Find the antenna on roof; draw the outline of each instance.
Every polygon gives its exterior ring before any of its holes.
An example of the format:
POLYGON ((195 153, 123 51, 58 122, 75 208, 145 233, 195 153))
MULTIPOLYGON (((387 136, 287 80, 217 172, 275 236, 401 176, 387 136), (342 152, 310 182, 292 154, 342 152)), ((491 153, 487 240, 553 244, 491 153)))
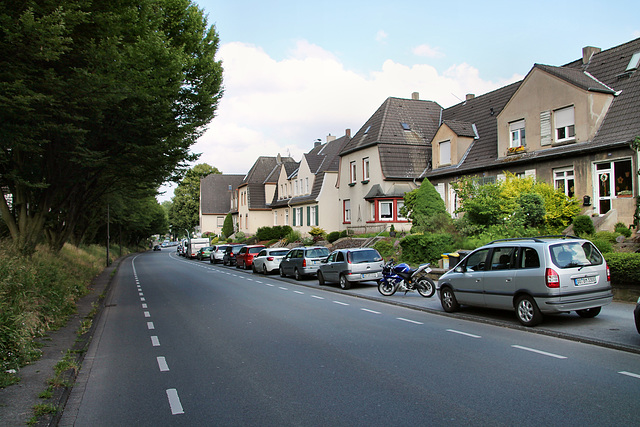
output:
POLYGON ((453 93, 450 94, 452 95, 460 101, 462 102, 464 101, 453 93))

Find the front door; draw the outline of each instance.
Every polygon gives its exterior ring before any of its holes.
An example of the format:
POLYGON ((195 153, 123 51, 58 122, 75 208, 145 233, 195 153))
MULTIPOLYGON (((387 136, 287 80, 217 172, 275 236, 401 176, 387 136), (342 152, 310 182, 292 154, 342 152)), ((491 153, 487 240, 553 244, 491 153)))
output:
POLYGON ((611 210, 611 205, 613 182, 613 172, 611 168, 611 163, 596 164, 597 176, 597 198, 596 207, 599 214, 604 214, 611 210))

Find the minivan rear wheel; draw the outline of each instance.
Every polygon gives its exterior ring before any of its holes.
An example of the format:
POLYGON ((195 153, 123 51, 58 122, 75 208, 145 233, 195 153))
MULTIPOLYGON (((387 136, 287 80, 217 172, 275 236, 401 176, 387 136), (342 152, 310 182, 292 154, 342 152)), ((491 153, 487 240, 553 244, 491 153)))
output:
POLYGON ((340 277, 339 282, 341 289, 346 290, 350 289, 351 285, 344 274, 343 273, 340 277))
POLYGON ((297 268, 295 268, 294 271, 294 276, 295 280, 299 281, 302 280, 302 276, 297 268))
POLYGON ((535 326, 542 322, 542 315, 540 311, 532 297, 526 295, 521 297, 517 300, 516 307, 516 314, 521 324, 525 326, 535 326))
POLYGON ((595 308, 591 308, 582 310, 578 310, 576 311, 579 316, 583 318, 593 318, 597 316, 600 312, 601 311, 601 307, 593 307, 595 308))

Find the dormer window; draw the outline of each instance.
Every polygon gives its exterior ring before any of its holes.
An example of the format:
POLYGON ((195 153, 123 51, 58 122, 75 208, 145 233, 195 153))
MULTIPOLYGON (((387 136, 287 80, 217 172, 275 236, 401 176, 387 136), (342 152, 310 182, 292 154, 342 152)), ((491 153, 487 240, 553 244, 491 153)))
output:
POLYGON ((640 51, 633 54, 627 67, 626 70, 628 72, 637 70, 640 66, 640 51))
POLYGON ((562 142, 575 139, 575 127, 574 106, 569 107, 554 111, 554 122, 556 142, 562 142))
POLYGON ((509 148, 525 147, 525 120, 520 120, 509 124, 510 132, 510 143, 509 148))
POLYGON ((440 165, 450 165, 451 163, 451 142, 449 141, 444 141, 439 144, 440 159, 440 165))

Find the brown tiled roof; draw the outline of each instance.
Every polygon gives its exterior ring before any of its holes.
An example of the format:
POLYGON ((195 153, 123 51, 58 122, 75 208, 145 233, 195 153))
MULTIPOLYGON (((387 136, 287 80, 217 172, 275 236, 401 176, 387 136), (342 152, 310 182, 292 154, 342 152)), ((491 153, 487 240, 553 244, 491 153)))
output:
POLYGON ((231 186, 231 191, 235 191, 242 181, 244 176, 242 175, 216 174, 211 174, 201 179, 200 183, 201 203, 201 210, 203 214, 227 214, 231 209, 229 186, 231 186))
POLYGON ((395 98, 391 97, 386 100, 347 144, 340 154, 341 156, 374 145, 385 145, 379 148, 383 175, 388 179, 398 178, 404 179, 417 177, 424 171, 430 161, 430 142, 438 129, 440 122, 442 109, 440 105, 431 101, 395 98))
POLYGON ((614 90, 598 80, 592 75, 582 70, 562 67, 557 67, 539 64, 534 64, 534 68, 540 69, 548 73, 564 80, 578 87, 588 91, 601 92, 614 94, 614 90))
POLYGON ((473 123, 467 122, 463 122, 455 120, 444 120, 443 123, 449 127, 456 135, 466 137, 470 137, 474 138, 477 136, 473 127, 473 123))
POLYGON ((277 182, 277 179, 281 164, 295 163, 293 159, 289 157, 277 157, 261 156, 256 161, 250 170, 244 178, 240 186, 247 186, 247 195, 249 209, 267 209, 265 197, 265 189, 264 185, 268 182, 277 182))

